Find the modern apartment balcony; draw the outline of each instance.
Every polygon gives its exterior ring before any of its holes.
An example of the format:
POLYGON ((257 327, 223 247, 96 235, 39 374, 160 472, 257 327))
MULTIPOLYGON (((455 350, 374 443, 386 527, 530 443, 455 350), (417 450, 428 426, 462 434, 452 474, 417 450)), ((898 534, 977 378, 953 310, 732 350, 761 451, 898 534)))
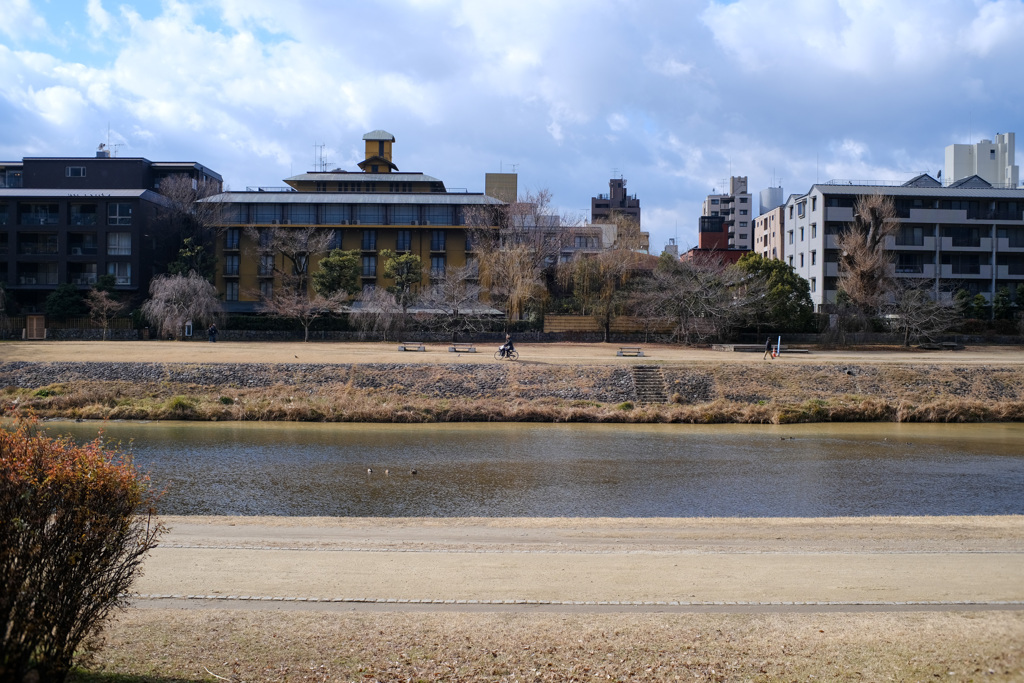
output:
POLYGON ((825 207, 825 221, 846 222, 853 222, 853 207, 825 207))
POLYGON ((958 279, 962 278, 979 279, 991 279, 992 275, 992 265, 979 265, 977 272, 954 272, 952 264, 943 264, 940 271, 942 279, 958 279))
POLYGON ((997 265, 997 278, 1001 279, 1014 278, 1024 279, 1024 267, 1018 266, 1014 267, 1014 271, 1011 271, 1011 266, 1006 264, 1002 265, 997 265))
POLYGON ((1011 246, 1009 238, 996 238, 996 249, 1000 252, 1019 252, 1024 253, 1024 243, 1020 243, 1016 246, 1011 246))
POLYGON ((923 208, 910 208, 909 213, 908 222, 937 224, 938 223, 963 223, 968 220, 966 209, 945 209, 923 208))
POLYGON ((976 246, 961 246, 953 245, 953 237, 941 237, 941 250, 944 252, 992 252, 992 237, 982 237, 976 246))
POLYGON ((934 264, 906 265, 901 267, 897 264, 894 268, 894 275, 898 277, 912 278, 935 279, 936 267, 934 264))
POLYGON ((886 237, 886 249, 892 251, 915 251, 934 252, 935 248, 935 237, 931 236, 923 237, 921 244, 906 244, 897 242, 895 235, 886 237))
POLYGON ((839 273, 839 264, 836 262, 824 262, 824 269, 823 273, 825 277, 838 277, 839 273))

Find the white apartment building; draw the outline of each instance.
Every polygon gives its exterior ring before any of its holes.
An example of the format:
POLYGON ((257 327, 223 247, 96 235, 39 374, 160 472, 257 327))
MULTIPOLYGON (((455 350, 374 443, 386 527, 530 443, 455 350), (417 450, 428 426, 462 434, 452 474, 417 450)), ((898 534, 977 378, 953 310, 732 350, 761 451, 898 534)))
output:
POLYGON ((754 218, 754 250, 763 257, 779 260, 784 260, 785 254, 785 206, 778 206, 754 218))
POLYGON ((853 221, 854 207, 858 197, 877 193, 893 197, 901 223, 899 232, 887 243, 895 258, 894 269, 897 277, 915 279, 927 284, 935 297, 950 296, 961 288, 973 294, 983 294, 990 302, 995 292, 1006 286, 1013 293, 1018 285, 1024 283, 1024 190, 995 187, 978 177, 971 177, 945 187, 935 179, 925 174, 899 186, 855 185, 839 181, 814 185, 805 195, 791 195, 784 206, 784 260, 809 281, 812 300, 817 310, 836 301, 839 255, 834 238, 853 221))
POLYGON ((978 176, 997 188, 1017 188, 1019 184, 1019 169, 1015 162, 1015 136, 1013 132, 1004 134, 997 134, 995 142, 985 139, 976 144, 955 144, 945 147, 945 177, 944 182, 947 186, 972 176, 978 176))
MULTIPOLYGON (((702 216, 721 216, 728 249, 748 250, 752 248, 754 217, 752 201, 747 189, 747 177, 730 177, 728 194, 709 194, 702 205, 702 216)), ((727 248, 723 244, 698 244, 703 248, 727 248)))

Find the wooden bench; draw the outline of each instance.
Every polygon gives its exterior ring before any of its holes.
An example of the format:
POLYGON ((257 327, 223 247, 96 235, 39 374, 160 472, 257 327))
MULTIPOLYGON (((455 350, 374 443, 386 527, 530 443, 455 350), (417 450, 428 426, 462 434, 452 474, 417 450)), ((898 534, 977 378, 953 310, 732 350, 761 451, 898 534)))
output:
POLYGON ((457 343, 453 343, 448 349, 449 352, 464 353, 477 353, 476 347, 469 343, 461 344, 457 343))
POLYGON ((398 346, 399 351, 425 352, 426 349, 423 343, 419 342, 413 342, 409 343, 405 343, 398 346))
POLYGON ((619 347, 617 354, 617 356, 625 356, 644 357, 643 351, 641 347, 635 347, 625 346, 623 347, 619 347))

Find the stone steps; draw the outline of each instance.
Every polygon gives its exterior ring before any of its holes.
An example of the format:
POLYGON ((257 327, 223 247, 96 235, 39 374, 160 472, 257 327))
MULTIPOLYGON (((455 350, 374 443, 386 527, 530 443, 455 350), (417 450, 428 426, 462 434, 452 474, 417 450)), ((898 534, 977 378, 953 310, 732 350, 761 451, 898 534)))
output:
POLYGON ((666 403, 668 399, 666 382, 660 366, 637 365, 632 367, 632 375, 638 403, 666 403))

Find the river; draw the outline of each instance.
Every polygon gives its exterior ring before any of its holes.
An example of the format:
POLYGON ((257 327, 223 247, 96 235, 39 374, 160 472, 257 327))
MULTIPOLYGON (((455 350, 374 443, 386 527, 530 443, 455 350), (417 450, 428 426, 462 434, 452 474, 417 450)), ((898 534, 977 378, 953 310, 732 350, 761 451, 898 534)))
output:
MULTIPOLYGON (((848 424, 761 426, 482 424, 417 425, 276 423, 116 422, 104 424, 105 438, 118 442, 165 493, 160 512, 181 515, 608 517, 950 515, 1024 514, 1024 425, 848 424)), ((94 437, 101 424, 48 422, 51 433, 69 433, 79 440, 94 437)))

